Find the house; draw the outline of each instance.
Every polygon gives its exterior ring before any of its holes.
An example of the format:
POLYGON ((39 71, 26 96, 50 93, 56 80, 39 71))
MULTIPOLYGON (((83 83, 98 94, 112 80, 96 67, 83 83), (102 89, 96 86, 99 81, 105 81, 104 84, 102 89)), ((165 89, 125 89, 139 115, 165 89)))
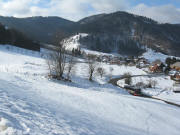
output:
POLYGON ((109 56, 104 55, 101 57, 102 61, 103 62, 107 63, 109 60, 109 56))
POLYGON ((114 60, 109 63, 112 65, 120 65, 121 64, 120 60, 116 60, 118 61, 114 60))
POLYGON ((141 61, 137 63, 136 66, 138 68, 145 68, 149 67, 149 64, 142 61, 141 61))
POLYGON ((120 58, 116 56, 117 57, 113 57, 114 62, 115 61, 119 61, 120 59, 120 58))
POLYGON ((180 93, 180 83, 177 83, 177 81, 174 85, 173 84, 174 88, 173 92, 178 93, 180 93))
POLYGON ((143 64, 148 64, 148 60, 142 57, 140 59, 139 57, 137 61, 140 62, 145 63, 143 64))
POLYGON ((138 62, 138 58, 134 58, 134 62, 137 63, 138 62))
POLYGON ((173 76, 173 74, 171 75, 171 79, 176 81, 180 81, 180 72, 176 72, 173 76))
POLYGON ((122 61, 120 61, 120 65, 125 65, 126 63, 124 60, 122 61))
POLYGON ((171 69, 176 69, 174 70, 180 71, 180 62, 177 62, 175 63, 171 65, 170 64, 171 69))
POLYGON ((134 62, 130 62, 129 64, 128 62, 128 66, 135 66, 135 63, 134 62))
POLYGON ((176 76, 174 75, 178 72, 177 71, 173 69, 174 70, 170 70, 169 72, 169 76, 176 76))
POLYGON ((118 57, 112 57, 109 62, 111 63, 109 64, 111 64, 114 65, 112 64, 116 65, 120 65, 121 63, 120 58, 118 57))
POLYGON ((174 80, 179 81, 180 81, 180 72, 177 72, 174 77, 174 80))
POLYGON ((159 60, 155 60, 157 61, 152 62, 149 67, 149 70, 154 73, 158 73, 163 72, 163 70, 164 64, 159 60))
POLYGON ((144 58, 138 58, 137 62, 136 63, 136 67, 139 68, 144 68, 149 67, 149 62, 144 58))

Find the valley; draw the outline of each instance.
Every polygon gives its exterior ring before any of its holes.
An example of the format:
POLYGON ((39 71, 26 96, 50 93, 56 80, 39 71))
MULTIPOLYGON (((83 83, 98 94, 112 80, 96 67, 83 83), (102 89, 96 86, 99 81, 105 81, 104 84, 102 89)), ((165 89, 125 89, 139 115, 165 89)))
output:
POLYGON ((19 0, 0 1, 0 135, 180 135, 180 25, 171 22, 179 22, 180 18, 177 14, 180 13, 179 7, 175 10, 172 5, 158 8, 156 7, 149 7, 143 4, 137 5, 137 7, 129 7, 130 3, 126 4, 129 8, 125 10, 121 10, 119 3, 126 3, 124 0, 116 0, 86 1, 78 0, 75 2, 72 0, 61 1, 55 0, 45 1, 37 0, 22 0, 19 4, 19 0), (129 9, 145 13, 137 15, 129 9), (172 21, 157 21, 163 19, 172 21), (104 12, 108 8, 111 12, 104 12), (170 7, 172 12, 166 10, 170 7), (70 19, 63 19, 60 15, 64 17, 70 19), (169 17, 169 13, 174 14, 169 17), (155 15, 152 14, 152 8, 155 15), (143 8, 147 8, 147 12, 143 8))

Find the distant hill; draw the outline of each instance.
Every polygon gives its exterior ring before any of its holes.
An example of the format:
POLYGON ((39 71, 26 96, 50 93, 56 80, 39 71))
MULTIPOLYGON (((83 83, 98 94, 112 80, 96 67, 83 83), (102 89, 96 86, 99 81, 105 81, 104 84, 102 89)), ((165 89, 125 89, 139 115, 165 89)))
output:
POLYGON ((16 31, 18 30, 10 29, 6 26, 6 27, 1 24, 0 25, 0 43, 1 45, 6 44, 8 44, 16 46, 27 49, 33 50, 40 51, 40 44, 37 43, 31 40, 25 36, 20 32, 16 31))
POLYGON ((21 32, 30 38, 37 41, 42 42, 49 43, 53 43, 54 37, 55 39, 56 34, 62 34, 60 33, 67 34, 72 33, 73 27, 69 27, 74 24, 75 24, 74 22, 58 17, 32 17, 24 18, 6 17, 0 16, 0 21, 2 24, 14 29, 15 29, 21 32))
POLYGON ((91 45, 91 49, 92 48, 96 50, 109 51, 113 51, 115 50, 122 54, 123 53, 131 55, 143 52, 143 48, 147 47, 164 53, 173 55, 180 56, 180 29, 179 25, 174 24, 160 24, 152 19, 123 12, 117 12, 109 14, 102 14, 88 17, 83 19, 78 22, 80 26, 79 31, 83 33, 89 33, 90 35, 81 40, 83 44, 91 45))
POLYGON ((167 54, 171 55, 180 56, 180 24, 160 24, 152 19, 123 12, 114 12, 116 13, 94 15, 94 16, 87 17, 77 22, 70 21, 62 18, 56 17, 36 17, 24 18, 4 17, 0 16, 0 22, 7 26, 18 30, 30 38, 37 41, 42 42, 49 43, 53 44, 56 39, 56 36, 66 35, 67 36, 74 35, 77 33, 87 33, 88 36, 80 38, 80 42, 84 45, 93 50, 105 52, 117 52, 121 54, 128 55, 138 55, 144 52, 146 48, 150 48, 157 51, 167 54))

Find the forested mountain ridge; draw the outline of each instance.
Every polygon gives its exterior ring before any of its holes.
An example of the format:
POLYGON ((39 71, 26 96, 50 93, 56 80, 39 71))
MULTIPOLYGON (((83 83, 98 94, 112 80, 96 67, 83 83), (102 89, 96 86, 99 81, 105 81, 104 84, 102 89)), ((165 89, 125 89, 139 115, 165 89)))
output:
POLYGON ((115 12, 117 13, 105 14, 104 14, 88 17, 79 21, 80 27, 80 31, 86 33, 90 33, 91 36, 85 38, 90 41, 95 37, 96 39, 94 45, 91 44, 96 50, 101 49, 117 48, 116 50, 120 52, 121 53, 125 52, 127 53, 131 53, 135 52, 136 53, 141 52, 142 48, 148 47, 166 54, 176 55, 180 56, 180 29, 179 25, 173 24, 160 24, 152 19, 140 16, 138 16, 124 12, 115 12), (98 41, 102 46, 104 45, 106 46, 102 47, 97 46, 98 41))
POLYGON ((5 44, 9 44, 23 48, 33 50, 40 51, 40 44, 36 42, 35 42, 28 38, 23 34, 21 32, 17 32, 19 31, 12 29, 10 29, 6 26, 2 26, 4 25, 0 24, 0 43, 1 45, 5 44))
POLYGON ((24 18, 6 17, 0 16, 0 21, 2 24, 19 31, 26 35, 27 37, 37 41, 39 42, 52 43, 54 42, 54 39, 57 34, 66 33, 71 33, 73 29, 72 27, 68 27, 74 24, 74 22, 58 17, 40 17, 42 16, 24 18))
POLYGON ((53 44, 55 37, 60 36, 65 34, 67 36, 74 35, 77 33, 87 33, 88 36, 80 38, 80 43, 81 43, 91 49, 104 52, 117 52, 121 54, 128 55, 137 55, 143 52, 145 48, 150 48, 163 53, 171 55, 180 56, 180 24, 161 24, 149 18, 139 16, 125 12, 114 12, 116 13, 94 15, 94 16, 87 17, 77 22, 70 21, 62 18, 56 17, 36 17, 24 18, 4 17, 0 16, 0 22, 7 26, 18 30, 30 38, 37 41, 42 42, 49 43, 53 44))

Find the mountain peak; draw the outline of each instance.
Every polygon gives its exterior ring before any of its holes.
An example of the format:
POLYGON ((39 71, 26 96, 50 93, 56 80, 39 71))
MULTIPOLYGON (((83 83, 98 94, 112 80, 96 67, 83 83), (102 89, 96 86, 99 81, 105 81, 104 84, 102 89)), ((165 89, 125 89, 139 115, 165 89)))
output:
POLYGON ((140 16, 126 12, 122 11, 116 11, 118 12, 114 12, 109 14, 100 14, 87 17, 79 21, 80 24, 85 24, 94 22, 99 20, 103 20, 103 21, 107 20, 111 20, 112 22, 118 20, 119 22, 121 18, 121 21, 134 21, 132 22, 139 21, 143 21, 147 23, 156 24, 157 24, 157 22, 151 19, 146 17, 140 16))

